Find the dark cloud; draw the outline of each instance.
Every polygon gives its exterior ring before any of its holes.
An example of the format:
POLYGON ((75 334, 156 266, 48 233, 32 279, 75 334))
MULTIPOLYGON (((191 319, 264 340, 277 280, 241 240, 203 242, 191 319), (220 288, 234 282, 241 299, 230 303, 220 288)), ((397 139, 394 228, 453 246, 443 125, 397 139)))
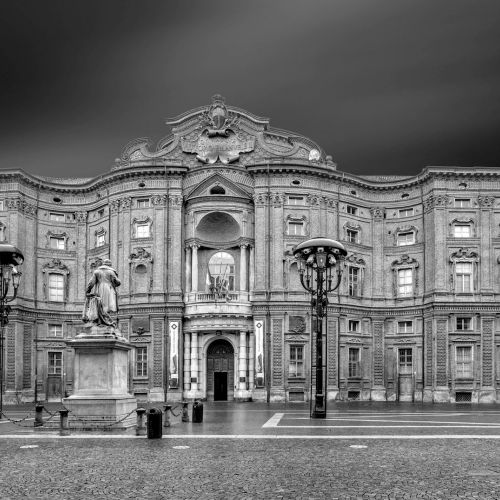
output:
POLYGON ((0 71, 0 167, 17 167, 47 175, 96 175, 107 171, 126 143, 137 137, 149 136, 156 140, 169 133, 163 119, 208 103, 215 92, 225 95, 228 103, 271 118, 272 125, 309 136, 333 156, 342 170, 357 173, 418 173, 425 165, 499 165, 500 91, 500 31, 496 27, 500 6, 496 0, 473 2, 462 0, 420 1, 380 0, 376 2, 356 0, 285 0, 238 2, 221 0, 180 2, 110 0, 70 2, 14 1, 3 5, 0 26, 0 53, 3 62, 0 71))

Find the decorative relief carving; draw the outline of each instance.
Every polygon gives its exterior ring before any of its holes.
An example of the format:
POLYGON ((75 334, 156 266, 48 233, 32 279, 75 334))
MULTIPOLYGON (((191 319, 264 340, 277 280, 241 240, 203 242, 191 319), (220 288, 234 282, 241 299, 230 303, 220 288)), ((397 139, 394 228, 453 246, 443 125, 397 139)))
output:
POLYGON ((272 193, 271 196, 271 201, 274 207, 280 207, 283 205, 284 201, 284 195, 281 193, 272 193))
POLYGON ((374 366, 373 364, 374 384, 376 385, 384 385, 384 366, 383 327, 384 325, 382 321, 374 321, 373 324, 374 352, 374 366))
POLYGON ((337 325, 336 319, 328 318, 327 321, 327 330, 329 334, 331 340, 327 341, 327 357, 328 378, 325 382, 329 385, 336 386, 338 382, 337 379, 337 342, 332 339, 336 339, 337 335, 337 325))
POLYGON ((447 386, 447 319, 437 319, 436 346, 436 386, 447 386))
POLYGON ((482 208, 491 208, 494 206, 495 198, 496 197, 490 196, 479 196, 477 200, 478 205, 482 208))
POLYGON ((84 223, 87 221, 88 213, 87 211, 78 211, 74 212, 74 215, 77 223, 84 223))
POLYGON ((385 208, 373 207, 371 209, 370 207, 370 212, 374 220, 380 220, 384 219, 385 215, 385 208))
POLYGON ((171 207, 176 208, 176 209, 181 207, 183 202, 183 199, 181 195, 170 195, 169 198, 169 203, 171 207))
POLYGON ((424 208, 426 211, 436 207, 440 207, 444 208, 449 204, 451 200, 449 196, 445 194, 440 194, 436 195, 432 195, 423 201, 424 208))
POLYGON ((306 325, 305 320, 302 316, 290 316, 289 319, 289 331, 295 333, 300 334, 304 333, 306 329, 306 325))
POLYGON ((151 198, 153 206, 166 206, 168 201, 168 199, 167 195, 155 195, 151 198))
POLYGON ((24 324, 23 341, 23 372, 22 385, 23 389, 30 389, 32 380, 31 381, 32 349, 33 342, 32 335, 33 325, 29 324, 24 324))
POLYGON ((254 204, 257 205, 265 205, 267 198, 267 193, 261 193, 257 194, 254 194, 253 196, 254 204))
POLYGON ((115 199, 110 201, 110 208, 112 213, 115 213, 119 211, 120 207, 120 199, 115 199))
POLYGON ((312 207, 318 207, 320 206, 321 198, 320 196, 313 194, 308 194, 306 198, 308 205, 312 207))
POLYGON ((153 345, 153 385, 156 387, 162 387, 163 383, 163 363, 162 361, 164 349, 163 348, 163 320, 157 319, 153 319, 153 333, 152 337, 153 345))
POLYGON ((124 197, 119 200, 119 204, 122 209, 128 209, 131 207, 132 203, 132 198, 130 197, 124 197))
POLYGON ((494 319, 484 318, 482 322, 482 378, 483 378, 482 382, 484 386, 493 386, 493 331, 494 319))
POLYGON ((432 322, 431 318, 425 321, 425 359, 425 386, 433 386, 433 343, 432 322))
POLYGON ((134 252, 130 254, 129 258, 129 262, 135 261, 152 262, 153 262, 153 258, 150 252, 149 252, 144 248, 140 247, 136 247, 134 252))
POLYGON ((272 362, 273 369, 272 373, 273 385, 278 386, 283 384, 283 378, 282 355, 283 348, 281 340, 282 338, 282 319, 272 319, 272 356, 273 364, 272 362))
POLYGON ((36 215, 37 211, 36 205, 29 203, 25 199, 21 198, 11 198, 6 200, 6 204, 7 208, 13 210, 17 209, 28 215, 36 215))

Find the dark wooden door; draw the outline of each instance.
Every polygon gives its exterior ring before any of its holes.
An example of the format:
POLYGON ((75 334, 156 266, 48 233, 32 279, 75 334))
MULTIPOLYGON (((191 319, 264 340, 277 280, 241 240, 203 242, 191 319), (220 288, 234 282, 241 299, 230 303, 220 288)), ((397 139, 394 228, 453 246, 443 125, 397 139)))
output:
POLYGON ((227 386, 228 376, 227 378, 228 372, 214 372, 214 401, 227 401, 227 386))

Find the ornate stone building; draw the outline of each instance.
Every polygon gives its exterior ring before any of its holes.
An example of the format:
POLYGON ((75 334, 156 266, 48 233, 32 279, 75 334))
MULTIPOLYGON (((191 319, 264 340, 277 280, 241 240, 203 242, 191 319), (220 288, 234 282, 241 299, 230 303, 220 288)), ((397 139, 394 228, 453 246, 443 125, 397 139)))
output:
POLYGON ((191 398, 286 401, 307 401, 311 368, 309 296, 302 290, 291 249, 308 237, 322 235, 341 241, 348 250, 341 286, 331 297, 328 316, 328 394, 330 399, 491 402, 500 400, 500 170, 492 168, 427 167, 417 176, 359 176, 340 171, 319 146, 303 136, 270 127, 269 120, 225 104, 219 95, 210 104, 166 121, 173 132, 154 147, 143 139, 130 142, 109 173, 93 178, 45 178, 17 170, 0 171, 0 236, 24 251, 23 281, 5 333, 5 401, 34 399, 57 398, 72 390, 72 353, 64 342, 80 332, 85 286, 93 268, 104 258, 110 258, 122 281, 119 291, 119 328, 132 345, 130 389, 138 398, 155 400, 191 398))

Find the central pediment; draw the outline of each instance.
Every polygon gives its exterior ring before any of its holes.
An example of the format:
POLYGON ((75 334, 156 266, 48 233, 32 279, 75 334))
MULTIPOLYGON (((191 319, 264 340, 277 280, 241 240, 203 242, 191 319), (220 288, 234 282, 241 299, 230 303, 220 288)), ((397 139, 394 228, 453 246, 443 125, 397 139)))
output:
POLYGON ((171 127, 172 133, 157 143, 156 147, 147 139, 136 139, 127 145, 115 168, 121 168, 135 164, 153 164, 157 161, 161 164, 182 164, 191 168, 204 165, 222 165, 235 164, 248 165, 268 160, 289 158, 318 163, 326 161, 324 154, 319 146, 305 137, 282 130, 270 128, 269 119, 256 116, 236 107, 226 106, 224 97, 216 94, 212 99, 212 104, 189 111, 171 119, 167 119, 166 124, 171 127))

